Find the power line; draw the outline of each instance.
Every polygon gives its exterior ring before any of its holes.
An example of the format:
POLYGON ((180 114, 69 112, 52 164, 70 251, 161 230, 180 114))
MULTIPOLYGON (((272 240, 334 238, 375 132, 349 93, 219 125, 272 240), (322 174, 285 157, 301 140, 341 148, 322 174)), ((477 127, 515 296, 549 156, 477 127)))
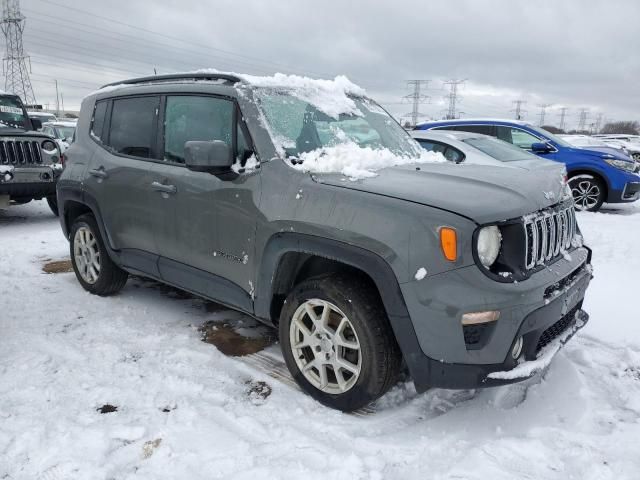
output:
POLYGON ((444 85, 449 85, 451 91, 445 97, 449 102, 447 113, 445 119, 454 119, 458 117, 461 112, 456 112, 456 104, 459 99, 459 96, 457 92, 459 86, 463 85, 466 79, 463 80, 451 79, 444 82, 443 81, 444 85))
POLYGON ((411 125, 416 126, 419 116, 420 118, 419 105, 421 104, 428 103, 429 97, 421 93, 421 87, 424 86, 425 88, 428 86, 429 80, 407 80, 407 86, 413 87, 413 92, 410 94, 403 97, 403 98, 412 102, 412 109, 411 113, 403 116, 410 116, 411 120, 411 125))
POLYGON ((567 107, 561 107, 560 110, 560 123, 559 128, 564 131, 566 125, 565 120, 566 122, 566 116, 568 109, 567 107))
POLYGON ((25 54, 23 46, 23 33, 25 25, 25 17, 21 14, 20 9, 19 0, 3 0, 3 14, 0 26, 5 37, 6 47, 6 54, 3 60, 3 64, 5 76, 5 90, 21 96, 26 105, 36 105, 36 100, 32 85, 29 76, 29 70, 27 67, 28 55, 25 54))
POLYGON ((526 112, 526 110, 522 109, 522 106, 528 103, 524 100, 519 99, 512 102, 515 106, 515 108, 511 110, 511 112, 515 112, 515 119, 520 120, 522 120, 524 115, 526 112))
POLYGON ((540 109, 541 109, 539 114, 538 114, 540 118, 540 122, 539 125, 542 126, 545 124, 545 117, 546 109, 552 105, 553 104, 539 104, 540 109))

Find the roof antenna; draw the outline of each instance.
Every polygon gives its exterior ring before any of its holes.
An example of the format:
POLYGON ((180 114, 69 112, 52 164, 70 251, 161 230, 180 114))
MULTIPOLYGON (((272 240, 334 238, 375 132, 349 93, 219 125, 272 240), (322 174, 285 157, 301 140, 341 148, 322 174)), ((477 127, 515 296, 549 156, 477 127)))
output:
POLYGON ((157 75, 157 72, 155 66, 154 69, 154 75, 157 75))

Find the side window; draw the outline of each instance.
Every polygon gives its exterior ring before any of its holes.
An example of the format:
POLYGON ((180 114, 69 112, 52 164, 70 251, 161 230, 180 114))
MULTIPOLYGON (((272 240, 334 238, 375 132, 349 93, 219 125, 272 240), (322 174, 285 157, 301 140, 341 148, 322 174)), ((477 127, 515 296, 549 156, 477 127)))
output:
POLYGON ((455 148, 448 146, 444 154, 445 158, 449 161, 456 163, 461 163, 464 159, 464 154, 455 148))
POLYGON ((496 130, 495 126, 491 125, 458 125, 455 129, 459 131, 464 131, 466 132, 482 134, 496 137, 496 130))
POLYGON ((497 138, 506 142, 513 144, 512 134, 512 130, 510 127, 502 126, 498 126, 496 127, 497 131, 497 138))
POLYGON ((205 96, 179 95, 181 96, 167 96, 166 101, 164 129, 164 160, 173 162, 184 163, 184 146, 187 141, 205 141, 220 140, 232 147, 233 131, 233 111, 235 107, 233 102, 225 99, 205 96))
POLYGON ((122 154, 145 158, 154 158, 154 150, 156 123, 159 101, 159 97, 151 96, 147 97, 119 98, 113 101, 108 143, 110 147, 117 152, 122 154))
POLYGON ((50 127, 43 127, 41 131, 45 134, 47 135, 54 136, 52 131, 50 127))
POLYGON ((444 153, 446 148, 445 145, 427 140, 420 139, 416 139, 420 145, 428 151, 445 154, 444 153))
POLYGON ((517 146, 523 149, 530 150, 533 143, 541 142, 538 138, 522 130, 514 128, 511 128, 511 136, 513 145, 517 146))
POLYGON ((108 102, 105 100, 101 101, 98 101, 95 106, 92 120, 90 133, 97 141, 102 141, 102 134, 108 102))

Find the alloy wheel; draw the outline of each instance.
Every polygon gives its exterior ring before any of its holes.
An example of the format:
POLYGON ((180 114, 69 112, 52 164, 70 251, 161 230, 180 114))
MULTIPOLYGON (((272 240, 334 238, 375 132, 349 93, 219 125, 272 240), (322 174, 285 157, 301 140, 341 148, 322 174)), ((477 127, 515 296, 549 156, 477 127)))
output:
POLYGON ((319 299, 310 299, 301 304, 294 313, 289 330, 291 349, 298 368, 307 381, 322 392, 333 394, 341 394, 351 389, 359 378, 362 366, 362 355, 359 341, 352 323, 340 309, 328 301, 319 299))
POLYGON ((600 196, 600 187, 588 180, 579 180, 573 185, 571 190, 576 208, 580 210, 588 210, 594 207, 598 204, 600 196))
POLYGON ((76 232, 74 238, 74 258, 77 269, 83 280, 89 284, 95 284, 99 277, 100 271, 100 253, 96 238, 92 231, 87 227, 81 226, 76 232))

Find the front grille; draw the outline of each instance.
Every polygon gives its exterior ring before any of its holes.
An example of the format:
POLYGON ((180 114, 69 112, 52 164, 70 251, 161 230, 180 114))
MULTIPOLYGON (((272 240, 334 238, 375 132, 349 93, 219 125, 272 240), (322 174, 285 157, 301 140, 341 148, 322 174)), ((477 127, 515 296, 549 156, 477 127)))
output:
POLYGON ((574 320, 576 314, 579 309, 579 305, 577 305, 558 321, 545 330, 540 337, 535 351, 538 352, 544 347, 561 334, 571 325, 574 320))
POLYGON ((574 207, 572 206, 538 212, 524 218, 523 224, 525 232, 525 265, 527 270, 546 263, 570 248, 577 231, 574 207))
POLYGON ((42 154, 41 154, 39 142, 34 140, 0 140, 0 164, 9 165, 42 164, 42 154))

